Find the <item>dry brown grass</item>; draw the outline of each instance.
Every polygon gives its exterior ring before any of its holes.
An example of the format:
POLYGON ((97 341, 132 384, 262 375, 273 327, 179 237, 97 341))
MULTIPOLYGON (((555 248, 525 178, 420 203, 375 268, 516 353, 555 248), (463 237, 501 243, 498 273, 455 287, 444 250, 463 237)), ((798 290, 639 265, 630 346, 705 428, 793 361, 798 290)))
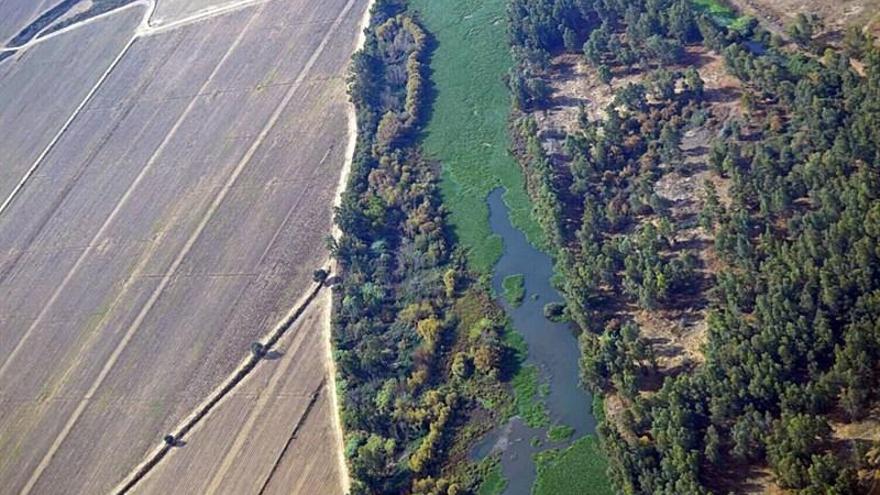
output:
POLYGON ((839 455, 850 457, 856 455, 860 456, 864 455, 861 460, 864 464, 858 475, 867 486, 871 486, 871 480, 873 480, 873 489, 867 493, 880 493, 880 405, 875 405, 863 419, 856 421, 848 421, 842 413, 834 414, 830 419, 833 435, 834 449, 839 455))

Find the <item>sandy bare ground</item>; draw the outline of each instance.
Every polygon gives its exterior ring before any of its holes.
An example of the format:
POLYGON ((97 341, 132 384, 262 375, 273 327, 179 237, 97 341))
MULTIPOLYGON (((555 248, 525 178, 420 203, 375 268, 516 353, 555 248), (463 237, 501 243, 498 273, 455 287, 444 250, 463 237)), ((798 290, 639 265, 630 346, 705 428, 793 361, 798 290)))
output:
MULTIPOLYGON (((707 162, 710 143, 723 123, 733 117, 741 117, 740 101, 741 83, 727 72, 723 59, 719 54, 698 46, 687 47, 687 64, 669 69, 682 70, 690 66, 695 67, 704 81, 710 119, 703 127, 688 132, 682 143, 684 162, 680 168, 663 167, 663 176, 655 186, 656 192, 669 203, 672 222, 678 227, 675 253, 688 252, 698 259, 699 294, 680 297, 672 307, 649 311, 633 308, 625 315, 638 323, 644 335, 651 340, 660 372, 666 375, 679 373, 703 362, 701 347, 706 340, 706 300, 702 295, 717 268, 711 235, 697 224, 697 216, 704 206, 703 190, 705 181, 712 180, 723 199, 729 186, 710 172, 707 162)), ((540 129, 544 149, 552 154, 562 152, 565 134, 577 130, 581 107, 593 121, 605 119, 607 106, 612 102, 614 93, 629 84, 641 82, 645 75, 639 71, 618 72, 610 85, 601 82, 596 71, 586 63, 581 55, 564 54, 554 58, 546 81, 552 90, 551 103, 548 109, 533 114, 540 129)))
MULTIPOLYGON (((310 282, 311 271, 324 263, 323 236, 330 231, 330 209, 344 159, 346 119, 343 72, 353 47, 365 1, 271 1, 137 40, 95 92, 0 219, 0 452, 0 478, 11 492, 52 493, 97 493, 109 491, 239 363, 247 348, 288 310, 310 282)), ((47 42, 28 51, 28 56, 52 45, 47 42)), ((336 442, 317 446, 333 452, 336 442)))

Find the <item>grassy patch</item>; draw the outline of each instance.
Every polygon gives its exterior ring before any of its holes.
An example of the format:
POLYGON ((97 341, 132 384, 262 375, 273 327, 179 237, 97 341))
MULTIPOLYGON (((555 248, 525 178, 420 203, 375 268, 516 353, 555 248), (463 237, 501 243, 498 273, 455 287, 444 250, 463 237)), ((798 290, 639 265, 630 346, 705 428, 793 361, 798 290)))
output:
POLYGON ((501 495, 507 487, 507 480, 505 479, 501 470, 500 464, 495 463, 485 476, 476 495, 501 495))
POLYGON ((528 426, 535 428, 546 426, 549 424, 549 416, 544 403, 540 392, 539 375, 538 369, 534 366, 528 365, 520 368, 519 372, 513 377, 512 382, 516 412, 528 426))
POLYGON ((567 313, 565 304, 557 302, 552 302, 544 305, 543 312, 544 316, 550 321, 560 323, 569 321, 570 319, 567 313))
POLYGON ((476 270, 489 273, 502 252, 502 242, 499 236, 493 234, 488 222, 489 213, 486 198, 494 188, 505 187, 504 200, 508 207, 513 224, 524 232, 535 245, 543 245, 543 238, 540 228, 532 216, 532 206, 524 188, 521 170, 509 153, 507 123, 510 107, 509 92, 503 80, 512 64, 508 43, 505 0, 414 0, 409 3, 413 10, 420 12, 422 21, 438 42, 431 60, 431 78, 437 93, 432 115, 425 131, 423 148, 431 156, 440 160, 444 166, 441 187, 445 204, 451 212, 451 223, 460 243, 468 250, 470 262, 476 270))
POLYGON ((604 397, 598 394, 593 394, 592 399, 592 409, 593 415, 596 420, 598 424, 604 423, 606 420, 605 408, 604 403, 604 397))
POLYGON ((737 16, 736 11, 729 5, 718 0, 692 0, 692 3, 696 6, 698 11, 705 13, 718 19, 723 19, 731 23, 737 16))
POLYGON ((547 438, 552 442, 563 442, 569 440, 574 433, 574 428, 566 425, 558 424, 550 427, 547 431, 547 438))
POLYGON ((606 475, 607 461, 599 446, 598 439, 593 436, 587 436, 578 440, 568 448, 563 450, 551 450, 538 453, 535 457, 537 468, 537 477, 532 493, 536 495, 608 495, 614 494, 606 475))
POLYGON ((541 384, 539 379, 540 375, 538 368, 532 365, 524 365, 528 352, 527 344, 521 335, 508 325, 503 336, 504 342, 513 351, 510 373, 510 383, 513 390, 514 402, 512 414, 520 416, 527 425, 534 428, 549 426, 549 416, 543 399, 549 392, 549 387, 545 384, 541 384))
POLYGON ((521 306, 525 298, 525 287, 524 276, 521 274, 516 274, 505 277, 502 282, 504 296, 510 306, 515 308, 521 306))
POLYGON ((711 17, 716 22, 726 27, 736 30, 744 29, 747 25, 749 20, 749 16, 740 15, 734 8, 722 0, 691 0, 698 11, 705 13, 711 17))
POLYGON ((506 346, 513 350, 515 360, 520 364, 525 360, 528 354, 528 346, 521 334, 516 331, 509 323, 505 328, 503 339, 506 346))

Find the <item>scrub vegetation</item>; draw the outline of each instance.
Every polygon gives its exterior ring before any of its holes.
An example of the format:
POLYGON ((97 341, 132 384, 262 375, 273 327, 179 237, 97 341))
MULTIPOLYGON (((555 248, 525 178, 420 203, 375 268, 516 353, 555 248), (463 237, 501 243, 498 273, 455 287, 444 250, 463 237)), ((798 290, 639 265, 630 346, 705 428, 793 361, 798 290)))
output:
POLYGON ((540 428, 549 424, 549 417, 543 400, 543 396, 539 380, 539 373, 537 368, 531 365, 525 365, 520 370, 513 378, 512 383, 515 397, 516 413, 527 425, 533 428, 540 428))
POLYGON ((548 440, 552 442, 562 442, 570 439, 574 432, 574 429, 569 426, 565 425, 553 425, 548 429, 547 436, 548 440))
POLYGON ((496 463, 485 477, 477 492, 477 495, 502 495, 507 485, 507 483, 502 474, 500 466, 496 463))
POLYGON ((502 282, 502 287, 504 292, 504 296, 509 305, 515 308, 521 306, 525 299, 526 291, 525 292, 524 276, 521 274, 506 276, 502 282))

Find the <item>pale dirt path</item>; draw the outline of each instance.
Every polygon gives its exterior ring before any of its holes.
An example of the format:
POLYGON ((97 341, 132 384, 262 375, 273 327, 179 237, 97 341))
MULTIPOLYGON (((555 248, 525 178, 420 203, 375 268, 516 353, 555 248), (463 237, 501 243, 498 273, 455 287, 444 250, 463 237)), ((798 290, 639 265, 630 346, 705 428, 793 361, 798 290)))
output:
POLYGON ((166 24, 152 21, 156 10, 157 0, 144 0, 152 3, 153 7, 149 16, 145 18, 141 26, 137 31, 136 36, 149 36, 165 32, 198 23, 256 5, 265 3, 270 0, 241 0, 234 2, 204 9, 184 18, 170 22, 166 24))
MULTIPOLYGON (((343 494, 350 492, 350 477, 344 454, 344 435, 339 414, 337 390, 335 384, 336 368, 332 353, 331 319, 332 315, 332 295, 328 290, 323 297, 327 300, 322 304, 325 308, 322 324, 322 334, 325 341, 327 373, 328 381, 326 385, 334 411, 331 421, 336 438, 336 450, 343 494)), ((217 493, 226 475, 234 464, 265 408, 270 405, 272 397, 288 367, 288 365, 278 367, 254 408, 247 417, 244 427, 238 430, 233 445, 226 453, 219 467, 211 477, 206 493, 217 493)), ((334 208, 339 206, 349 178, 357 141, 357 115, 353 104, 348 105, 348 141, 346 151, 346 158, 340 177, 334 201, 334 208)), ((369 26, 370 15, 374 0, 370 0, 359 25, 355 51, 362 50, 366 37, 364 31, 369 26)), ((332 234, 337 239, 342 233, 334 223, 332 234)), ((328 258, 327 264, 333 268, 331 272, 336 272, 333 260, 328 258)))
MULTIPOLYGON (((251 365, 251 356, 247 355, 233 372, 185 419, 171 433, 179 442, 195 430, 237 387, 245 383, 256 367, 251 365)), ((322 286, 313 287, 271 330, 261 341, 267 350, 274 349, 276 345, 304 314, 311 304, 320 297, 320 293, 326 289, 322 286)), ((131 492, 171 451, 168 445, 160 444, 111 492, 115 495, 123 495, 131 492)), ((286 361, 270 379, 269 385, 258 402, 258 408, 262 409, 274 396, 272 392, 276 389, 292 361, 286 361)), ((251 432, 256 422, 256 415, 253 415, 253 422, 250 417, 241 431, 251 432)), ((210 489, 205 493, 216 493, 210 489)))
MULTIPOLYGON (((0 381, 4 377, 10 366, 30 338, 43 322, 50 310, 79 270, 84 264, 91 253, 99 248, 100 242, 123 209, 129 202, 134 192, 154 166, 180 128, 185 122, 197 104, 197 99, 193 99, 183 111, 157 148, 153 152, 146 164, 127 190, 80 255, 61 283, 56 287, 48 301, 43 307, 29 327, 0 367, 0 381)), ((242 40, 251 22, 248 22, 202 85, 197 94, 205 92, 228 59, 242 40)), ((76 113, 55 139, 56 142, 75 117, 76 113)), ((116 65, 127 51, 133 42, 133 40, 120 55, 117 60, 116 65)), ((89 100, 100 85, 96 85, 89 97, 84 100, 83 105, 89 100)), ((53 143, 43 154, 47 154, 53 143)), ((109 75, 109 69, 103 79, 109 75)))
MULTIPOLYGON (((0 215, 2 215, 76 119, 131 48, 140 37, 157 34, 149 24, 157 5, 157 0, 138 0, 121 8, 79 22, 45 37, 36 39, 18 49, 25 50, 39 40, 44 40, 87 25, 95 21, 123 11, 134 6, 147 6, 141 25, 132 37, 109 66, 37 158, 7 198, 0 205, 0 215)), ((195 106, 193 101, 172 129, 118 205, 99 231, 62 283, 57 289, 29 329, 19 341, 4 362, 0 366, 0 379, 4 376, 14 358, 21 350, 33 331, 60 294, 84 260, 96 244, 93 242, 101 237, 131 195, 131 191, 135 189, 170 140, 172 136, 195 106)), ((163 32, 201 22, 251 6, 265 3, 269 0, 241 0, 236 2, 203 11, 169 25, 158 28, 163 32)), ((216 74, 223 62, 241 41, 239 36, 198 93, 203 91, 216 74)))
MULTIPOLYGON (((326 358, 329 369, 329 381, 328 386, 332 406, 334 411, 333 418, 333 425, 337 438, 337 454, 340 472, 342 476, 343 493, 350 493, 351 481, 344 452, 344 432, 341 421, 339 400, 336 384, 337 371, 333 351, 332 328, 332 297, 330 304, 328 304, 323 326, 327 352, 326 358)), ((357 144, 358 133, 356 108, 353 103, 349 101, 348 115, 349 127, 348 131, 349 139, 346 152, 346 160, 343 167, 334 202, 334 210, 341 205, 343 194, 348 184, 357 144)), ((366 30, 369 26, 371 19, 371 15, 375 0, 369 0, 363 17, 360 22, 356 48, 355 52, 362 50, 366 40, 366 30)), ((338 240, 343 234, 334 221, 331 235, 338 240)), ((334 272, 339 272, 334 265, 334 272)))
MULTIPOLYGON (((80 103, 36 159, 9 195, 0 205, 0 215, 2 215, 56 144, 93 97, 104 82, 124 57, 136 40, 136 36, 130 39, 89 91, 80 103)), ((84 26, 123 11, 130 6, 143 6, 151 4, 148 0, 140 0, 125 7, 86 20, 68 27, 38 40, 46 40, 84 26)), ((32 41, 20 48, 11 51, 25 50, 37 44, 32 41)), ((149 6, 145 12, 145 16, 150 16, 149 6)), ((0 375, 2 375, 2 368, 0 368, 0 375)))
POLYGON ((35 37, 23 45, 16 47, 0 47, 0 53, 23 51, 41 43, 96 22, 124 11, 139 6, 145 7, 147 12, 143 19, 134 36, 140 37, 153 35, 187 26, 201 22, 269 1, 270 0, 242 0, 207 8, 186 17, 167 23, 155 22, 153 19, 159 0, 136 0, 120 7, 80 21, 48 34, 35 37))
POLYGON ((36 36, 29 41, 17 47, 6 47, 0 48, 0 53, 23 51, 34 46, 69 32, 86 26, 112 16, 120 12, 139 6, 145 7, 150 11, 155 2, 152 0, 137 0, 123 6, 83 20, 43 36, 36 36))
MULTIPOLYGON (((337 390, 335 384, 336 368, 332 353, 331 319, 332 313, 332 294, 327 292, 322 327, 325 344, 328 381, 326 385, 334 411, 331 420, 336 437, 337 460, 342 477, 341 482, 343 493, 350 492, 350 478, 344 454, 344 435, 339 414, 337 390)), ((263 411, 271 402, 272 397, 288 367, 284 365, 279 367, 270 379, 269 384, 246 420, 244 427, 238 430, 233 445, 226 453, 219 467, 214 473, 206 490, 207 493, 217 493, 224 479, 244 446, 263 411)), ((349 178, 357 141, 357 117, 353 103, 348 106, 348 140, 346 152, 346 158, 337 188, 334 207, 339 207, 349 178)), ((370 0, 360 23, 355 52, 362 49, 366 39, 364 31, 369 25, 370 15, 374 0, 370 0)), ((342 234, 334 223, 332 235, 337 238, 342 234)), ((333 267, 333 259, 328 259, 328 264, 333 267)))
MULTIPOLYGON (((245 446, 265 409, 271 405, 274 396, 288 370, 290 362, 286 362, 270 376, 268 385, 262 391, 256 405, 248 415, 243 427, 238 429, 233 444, 225 454, 219 466, 211 477, 206 489, 206 493, 218 493, 224 480, 245 446)), ((336 452, 342 492, 347 494, 350 490, 350 477, 344 454, 344 435, 339 414, 338 399, 335 381, 336 375, 336 368, 332 353, 331 319, 332 315, 332 294, 326 290, 323 295, 318 297, 323 298, 324 314, 322 318, 322 333, 325 344, 325 361, 327 368, 327 383, 324 385, 328 390, 333 410, 331 421, 336 439, 336 452)), ((346 158, 340 177, 334 201, 334 208, 339 206, 349 178, 357 141, 357 119, 355 106, 350 103, 348 107, 348 141, 346 151, 346 158)), ((362 50, 366 37, 364 31, 369 26, 371 10, 375 0, 370 0, 361 19, 355 51, 362 50)), ((337 239, 342 233, 334 223, 332 234, 337 239)), ((328 266, 335 267, 332 259, 328 259, 328 266)))

